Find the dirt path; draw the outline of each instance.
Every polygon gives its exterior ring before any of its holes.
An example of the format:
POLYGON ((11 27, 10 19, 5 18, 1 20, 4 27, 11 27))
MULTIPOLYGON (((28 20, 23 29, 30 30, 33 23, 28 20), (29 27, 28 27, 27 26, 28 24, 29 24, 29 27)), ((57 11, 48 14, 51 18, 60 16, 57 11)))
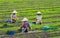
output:
POLYGON ((52 34, 54 33, 50 34, 46 32, 39 32, 35 31, 31 31, 28 33, 22 33, 24 34, 20 33, 16 34, 11 36, 12 35, 0 36, 0 38, 46 38, 56 36, 60 36, 60 33, 52 34))

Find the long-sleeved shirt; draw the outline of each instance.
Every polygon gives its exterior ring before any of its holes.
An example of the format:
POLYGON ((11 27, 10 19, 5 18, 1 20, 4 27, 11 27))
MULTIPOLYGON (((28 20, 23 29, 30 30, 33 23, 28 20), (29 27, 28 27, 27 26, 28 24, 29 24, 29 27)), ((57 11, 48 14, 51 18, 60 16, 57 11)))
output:
POLYGON ((14 18, 16 18, 18 16, 11 14, 11 19, 14 18))
POLYGON ((28 23, 25 24, 24 22, 22 25, 22 28, 30 28, 30 24, 28 23))
POLYGON ((37 20, 41 20, 42 19, 42 15, 37 15, 37 20))

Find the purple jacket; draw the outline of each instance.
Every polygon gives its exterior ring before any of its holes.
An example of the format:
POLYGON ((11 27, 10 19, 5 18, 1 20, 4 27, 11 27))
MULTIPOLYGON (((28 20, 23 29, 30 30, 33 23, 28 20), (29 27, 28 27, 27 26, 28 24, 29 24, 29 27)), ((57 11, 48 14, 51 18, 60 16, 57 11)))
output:
POLYGON ((22 28, 26 28, 31 26, 30 25, 29 23, 25 24, 23 22, 22 27, 22 28))

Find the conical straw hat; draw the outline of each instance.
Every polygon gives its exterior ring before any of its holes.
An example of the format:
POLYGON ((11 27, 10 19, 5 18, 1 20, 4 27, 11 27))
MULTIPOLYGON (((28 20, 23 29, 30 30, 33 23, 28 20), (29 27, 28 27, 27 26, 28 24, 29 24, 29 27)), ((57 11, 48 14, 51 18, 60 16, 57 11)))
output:
POLYGON ((11 13, 17 13, 17 11, 15 10, 11 13))
POLYGON ((23 18, 22 22, 23 21, 28 21, 28 19, 27 18, 23 18))
POLYGON ((37 14, 41 14, 41 12, 37 12, 37 14))

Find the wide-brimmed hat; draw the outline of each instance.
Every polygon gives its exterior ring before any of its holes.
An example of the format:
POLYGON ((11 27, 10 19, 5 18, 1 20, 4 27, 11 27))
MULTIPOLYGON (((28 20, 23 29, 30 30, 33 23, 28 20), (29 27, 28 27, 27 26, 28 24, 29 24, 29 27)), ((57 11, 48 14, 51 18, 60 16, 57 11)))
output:
POLYGON ((17 13, 17 11, 15 10, 11 13, 17 13))
POLYGON ((28 21, 28 19, 27 18, 23 18, 22 22, 23 21, 28 21))

